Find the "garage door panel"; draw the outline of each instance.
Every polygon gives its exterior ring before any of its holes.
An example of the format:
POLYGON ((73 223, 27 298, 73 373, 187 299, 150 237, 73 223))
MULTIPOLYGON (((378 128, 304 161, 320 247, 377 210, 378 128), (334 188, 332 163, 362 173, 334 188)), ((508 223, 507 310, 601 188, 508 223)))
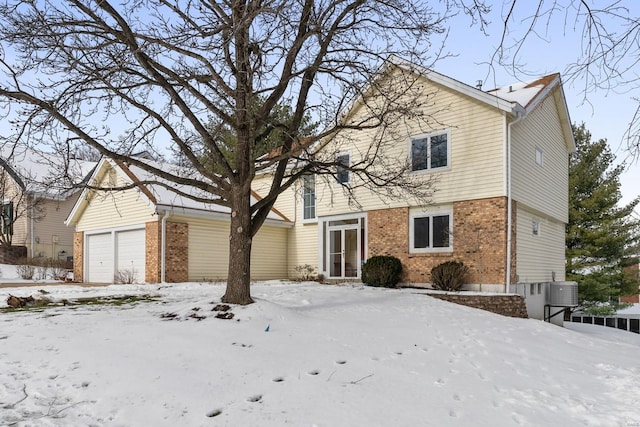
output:
POLYGON ((116 271, 124 273, 128 276, 132 274, 134 283, 143 283, 145 280, 145 230, 143 229, 134 230, 120 231, 116 233, 116 271))
POLYGON ((88 272, 87 276, 89 282, 98 283, 112 283, 114 275, 113 264, 113 242, 111 233, 104 233, 87 236, 87 264, 88 272))

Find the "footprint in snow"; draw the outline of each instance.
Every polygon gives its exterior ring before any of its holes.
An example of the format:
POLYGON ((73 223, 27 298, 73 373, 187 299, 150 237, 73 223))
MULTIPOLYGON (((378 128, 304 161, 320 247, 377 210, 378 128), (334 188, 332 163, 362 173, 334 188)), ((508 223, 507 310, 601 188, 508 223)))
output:
POLYGON ((217 416, 223 413, 221 409, 214 409, 214 410, 207 412, 206 415, 207 417, 212 418, 217 416))
POLYGON ((253 403, 260 402, 262 399, 262 395, 258 394, 259 395, 249 396, 251 397, 247 398, 247 402, 251 402, 253 403))
POLYGON ((318 370, 312 370, 307 373, 307 374, 311 376, 315 376, 319 375, 320 371, 318 370))
POLYGON ((284 377, 274 377, 272 381, 277 383, 284 382, 284 377))
POLYGON ((337 360, 335 363, 339 365, 343 365, 347 363, 347 361, 345 360, 337 360))

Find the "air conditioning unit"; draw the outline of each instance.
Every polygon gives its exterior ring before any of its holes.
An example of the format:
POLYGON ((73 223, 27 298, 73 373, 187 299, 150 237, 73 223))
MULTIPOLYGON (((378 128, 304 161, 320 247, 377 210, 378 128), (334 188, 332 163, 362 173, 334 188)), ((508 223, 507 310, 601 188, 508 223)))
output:
POLYGON ((550 282, 550 299, 549 304, 554 306, 574 307, 578 305, 578 284, 575 282, 564 282, 550 282))

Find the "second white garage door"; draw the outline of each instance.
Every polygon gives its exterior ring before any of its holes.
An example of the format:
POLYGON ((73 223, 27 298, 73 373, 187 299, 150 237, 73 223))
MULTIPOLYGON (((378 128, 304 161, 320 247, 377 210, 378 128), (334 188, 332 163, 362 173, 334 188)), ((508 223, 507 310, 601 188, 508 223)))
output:
POLYGON ((115 233, 116 262, 115 269, 116 273, 120 272, 126 275, 133 273, 134 283, 141 283, 145 282, 145 229, 119 231, 115 233))

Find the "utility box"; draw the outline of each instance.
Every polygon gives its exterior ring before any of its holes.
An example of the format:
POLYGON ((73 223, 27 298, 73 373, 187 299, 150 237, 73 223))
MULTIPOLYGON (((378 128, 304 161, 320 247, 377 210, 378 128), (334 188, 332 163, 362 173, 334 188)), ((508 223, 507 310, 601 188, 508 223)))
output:
POLYGON ((578 306, 578 284, 575 282, 569 282, 564 281, 560 282, 550 282, 550 296, 549 305, 553 306, 570 307, 578 306))

